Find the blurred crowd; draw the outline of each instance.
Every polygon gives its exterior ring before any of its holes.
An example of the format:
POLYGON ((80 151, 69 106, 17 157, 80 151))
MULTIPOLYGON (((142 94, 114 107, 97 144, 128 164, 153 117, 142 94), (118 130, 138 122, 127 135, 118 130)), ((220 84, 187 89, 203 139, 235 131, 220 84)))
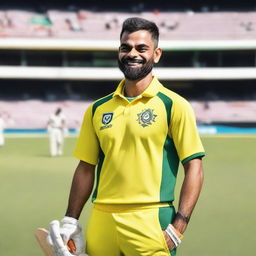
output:
POLYGON ((246 12, 195 12, 190 10, 182 12, 166 12, 155 9, 151 11, 143 11, 144 9, 138 5, 137 12, 131 12, 103 11, 99 12, 84 9, 66 10, 51 9, 47 10, 43 13, 32 11, 12 9, 6 10, 0 10, 0 37, 65 38, 100 39, 109 40, 118 39, 121 24, 127 17, 136 16, 152 20, 159 26, 162 39, 169 40, 185 40, 189 39, 193 40, 228 39, 254 39, 256 35, 256 11, 246 12))

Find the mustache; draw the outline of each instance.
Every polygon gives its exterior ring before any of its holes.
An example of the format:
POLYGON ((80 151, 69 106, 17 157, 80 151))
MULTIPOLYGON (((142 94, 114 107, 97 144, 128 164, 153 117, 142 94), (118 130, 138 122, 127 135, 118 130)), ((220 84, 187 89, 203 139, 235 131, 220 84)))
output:
POLYGON ((129 62, 141 64, 145 64, 146 62, 146 60, 145 59, 141 59, 128 57, 123 57, 121 60, 122 63, 124 64, 128 64, 129 62))
POLYGON ((145 59, 145 65, 144 63, 141 67, 133 68, 128 65, 133 61, 135 62, 139 61, 141 62, 142 60, 137 58, 125 57, 121 58, 123 59, 118 59, 118 64, 119 68, 123 73, 125 77, 126 78, 133 81, 138 80, 145 77, 146 76, 150 73, 154 65, 153 57, 151 60, 147 61, 145 59), (127 65, 126 63, 127 60, 127 65))

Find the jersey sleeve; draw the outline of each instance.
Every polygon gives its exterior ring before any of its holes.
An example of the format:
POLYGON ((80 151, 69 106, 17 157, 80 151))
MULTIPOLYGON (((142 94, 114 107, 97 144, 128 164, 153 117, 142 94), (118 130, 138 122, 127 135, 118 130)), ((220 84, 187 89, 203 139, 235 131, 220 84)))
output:
POLYGON ((185 99, 181 98, 173 104, 171 114, 170 131, 169 131, 174 142, 180 161, 184 164, 190 160, 199 157, 203 157, 205 154, 203 146, 200 139, 196 124, 195 115, 193 110, 191 106, 185 99))
POLYGON ((91 107, 90 105, 85 113, 80 132, 75 149, 73 155, 75 157, 81 160, 90 164, 95 165, 98 163, 99 146, 99 142, 96 134, 94 128, 93 124, 92 109, 92 104, 91 107))

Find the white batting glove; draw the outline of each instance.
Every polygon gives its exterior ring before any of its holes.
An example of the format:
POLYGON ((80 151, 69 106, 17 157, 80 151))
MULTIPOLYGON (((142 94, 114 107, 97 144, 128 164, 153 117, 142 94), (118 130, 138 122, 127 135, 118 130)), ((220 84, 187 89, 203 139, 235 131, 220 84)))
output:
POLYGON ((60 230, 59 221, 52 221, 50 224, 50 226, 48 240, 50 243, 53 249, 54 253, 55 256, 72 256, 72 255, 68 250, 67 246, 65 246, 64 242, 60 234, 60 230))
POLYGON ((80 224, 77 219, 71 217, 67 217, 65 216, 60 222, 62 226, 60 229, 60 233, 65 245, 71 239, 73 239, 74 242, 76 247, 76 252, 78 255, 84 252, 85 250, 85 240, 83 236, 82 229, 81 225, 80 224))
POLYGON ((84 254, 85 250, 85 241, 83 236, 82 229, 80 224, 76 219, 69 217, 64 217, 61 221, 61 228, 59 221, 53 221, 50 223, 50 227, 49 234, 47 238, 48 242, 53 248, 56 256, 70 256, 74 255, 79 256, 86 256, 86 254, 84 254), (68 251, 67 244, 71 238, 74 242, 76 249, 76 251, 72 254, 68 251))

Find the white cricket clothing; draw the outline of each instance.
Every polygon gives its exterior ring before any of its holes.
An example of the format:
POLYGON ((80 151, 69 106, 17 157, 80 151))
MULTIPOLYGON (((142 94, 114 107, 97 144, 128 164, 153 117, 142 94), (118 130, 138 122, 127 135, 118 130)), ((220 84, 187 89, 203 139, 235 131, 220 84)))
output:
POLYGON ((50 137, 50 148, 51 156, 53 156, 62 155, 63 151, 64 135, 64 129, 65 115, 64 115, 60 113, 59 115, 52 114, 50 117, 48 125, 48 130, 50 137))
POLYGON ((49 122, 49 127, 52 128, 63 128, 63 122, 65 122, 65 118, 66 119, 64 114, 60 113, 59 115, 52 114, 50 117, 49 122))

